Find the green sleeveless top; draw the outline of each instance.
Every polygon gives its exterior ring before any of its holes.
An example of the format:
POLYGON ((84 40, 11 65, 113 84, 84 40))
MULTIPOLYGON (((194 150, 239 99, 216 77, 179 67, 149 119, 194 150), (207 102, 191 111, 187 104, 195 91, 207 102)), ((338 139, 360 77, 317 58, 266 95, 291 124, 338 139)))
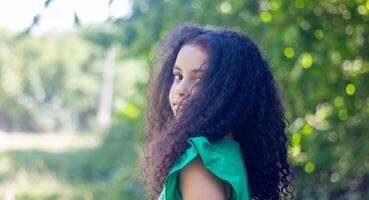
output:
POLYGON ((231 195, 232 193, 230 200, 251 200, 247 180, 246 169, 243 160, 239 144, 233 140, 224 138, 220 140, 210 143, 206 137, 202 136, 188 138, 186 141, 192 146, 181 155, 176 163, 171 168, 165 180, 163 189, 158 198, 158 200, 182 200, 182 196, 179 189, 179 171, 199 154, 206 168, 220 179, 229 182, 232 188, 231 195))

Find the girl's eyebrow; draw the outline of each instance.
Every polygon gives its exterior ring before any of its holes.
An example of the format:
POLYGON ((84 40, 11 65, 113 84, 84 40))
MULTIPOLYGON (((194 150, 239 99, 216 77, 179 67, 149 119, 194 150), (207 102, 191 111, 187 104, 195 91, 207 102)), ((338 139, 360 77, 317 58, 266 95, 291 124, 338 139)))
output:
MULTIPOLYGON (((204 70, 201 68, 197 69, 192 70, 192 74, 193 73, 203 72, 204 70)), ((180 71, 182 71, 179 67, 175 66, 174 65, 174 69, 176 69, 180 71)))

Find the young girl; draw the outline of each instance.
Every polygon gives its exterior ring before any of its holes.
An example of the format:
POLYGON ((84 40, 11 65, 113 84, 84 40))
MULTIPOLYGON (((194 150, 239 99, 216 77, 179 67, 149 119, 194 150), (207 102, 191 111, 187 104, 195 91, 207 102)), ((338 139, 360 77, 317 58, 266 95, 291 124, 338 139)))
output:
POLYGON ((144 181, 150 192, 151 199, 166 200, 215 200, 280 199, 293 198, 292 174, 287 158, 284 112, 274 79, 268 64, 253 41, 241 33, 224 28, 214 28, 188 24, 176 28, 160 43, 156 51, 149 91, 144 152, 145 158, 141 169, 144 175, 144 181))

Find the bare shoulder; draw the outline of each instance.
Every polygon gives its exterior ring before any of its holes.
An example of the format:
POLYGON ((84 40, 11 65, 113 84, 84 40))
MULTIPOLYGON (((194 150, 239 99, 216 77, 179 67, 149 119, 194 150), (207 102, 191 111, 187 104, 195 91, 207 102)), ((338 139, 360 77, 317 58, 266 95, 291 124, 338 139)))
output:
POLYGON ((219 200, 226 200, 226 195, 224 189, 224 182, 217 177, 206 168, 203 163, 200 157, 198 155, 197 157, 180 170, 180 190, 182 194, 183 200, 202 200, 206 199, 219 200))

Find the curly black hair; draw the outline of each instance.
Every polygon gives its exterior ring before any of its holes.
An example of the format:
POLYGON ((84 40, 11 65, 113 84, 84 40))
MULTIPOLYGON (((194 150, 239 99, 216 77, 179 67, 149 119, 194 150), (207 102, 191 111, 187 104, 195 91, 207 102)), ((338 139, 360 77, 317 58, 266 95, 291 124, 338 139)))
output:
POLYGON ((158 43, 152 65, 152 74, 149 84, 146 119, 144 157, 141 167, 144 183, 149 189, 151 198, 156 199, 162 190, 167 174, 179 157, 190 145, 185 142, 188 137, 204 136, 211 142, 221 139, 228 133, 232 132, 235 139, 240 145, 247 173, 249 189, 253 199, 293 199, 293 173, 288 162, 287 145, 288 140, 285 130, 287 122, 284 116, 284 110, 269 64, 259 50, 256 44, 248 37, 236 31, 222 27, 203 26, 196 24, 184 24, 177 27, 158 43), (191 95, 190 100, 179 119, 172 112, 168 96, 174 78, 172 72, 177 55, 183 45, 196 45, 205 50, 208 56, 208 68, 196 86, 200 92, 191 95))

